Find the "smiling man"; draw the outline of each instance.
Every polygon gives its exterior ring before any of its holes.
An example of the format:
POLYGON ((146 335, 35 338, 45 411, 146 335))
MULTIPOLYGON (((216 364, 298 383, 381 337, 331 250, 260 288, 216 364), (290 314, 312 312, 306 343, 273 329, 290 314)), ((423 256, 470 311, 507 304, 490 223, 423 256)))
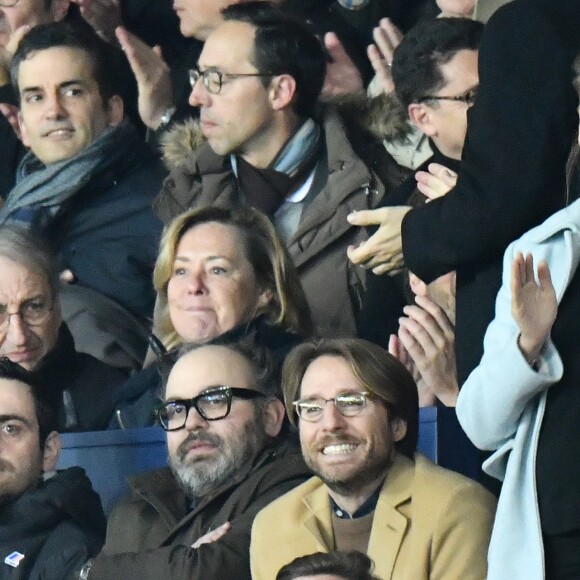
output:
POLYGON ((124 119, 124 106, 106 46, 91 30, 60 22, 36 26, 22 40, 13 58, 11 71, 12 83, 20 98, 20 126, 23 142, 31 149, 19 165, 16 184, 7 197, 0 213, 0 223, 17 222, 41 235, 59 255, 62 267, 71 271, 79 285, 93 290, 113 300, 134 315, 145 320, 152 313, 154 298, 151 277, 161 225, 149 207, 164 173, 154 153, 148 149, 134 127, 124 119))
POLYGON ((290 353, 283 368, 283 385, 286 408, 291 420, 298 425, 302 450, 306 462, 316 476, 267 507, 256 518, 252 531, 251 560, 253 580, 268 580, 275 577, 278 570, 296 557, 315 552, 355 550, 365 553, 375 562, 374 573, 380 578, 417 580, 459 578, 484 579, 486 574, 486 551, 495 509, 495 499, 478 484, 464 477, 436 466, 415 451, 418 437, 418 410, 417 389, 411 376, 399 362, 380 347, 359 339, 335 339, 300 345, 290 353))
POLYGON ((272 365, 263 349, 240 345, 196 347, 180 357, 170 373, 162 402, 157 410, 158 421, 166 431, 170 467, 133 477, 129 482, 132 490, 111 515, 104 551, 90 565, 89 580, 120 578, 147 580, 193 579, 250 580, 249 549, 251 523, 260 509, 307 478, 309 473, 296 445, 285 436, 283 403, 277 397, 272 365), (225 523, 230 528, 222 538, 219 533, 225 523))

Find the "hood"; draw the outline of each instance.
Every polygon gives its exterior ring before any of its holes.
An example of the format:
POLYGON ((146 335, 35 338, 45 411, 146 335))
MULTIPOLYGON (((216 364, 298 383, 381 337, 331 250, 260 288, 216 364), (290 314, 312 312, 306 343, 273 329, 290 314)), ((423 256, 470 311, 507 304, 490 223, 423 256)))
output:
MULTIPOLYGON (((333 97, 321 102, 314 118, 321 119, 326 108, 336 108, 346 124, 354 127, 359 126, 379 140, 404 142, 410 130, 405 111, 394 95, 383 95, 370 99, 364 94, 333 97)), ((186 164, 192 152, 206 141, 199 126, 199 120, 191 118, 177 124, 160 139, 160 143, 165 166, 170 170, 186 164)))

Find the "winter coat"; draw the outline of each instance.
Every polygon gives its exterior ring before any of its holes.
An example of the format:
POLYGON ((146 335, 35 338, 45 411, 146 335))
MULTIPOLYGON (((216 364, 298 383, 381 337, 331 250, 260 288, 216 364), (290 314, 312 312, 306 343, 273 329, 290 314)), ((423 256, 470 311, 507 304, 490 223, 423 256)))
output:
POLYGON ((542 533, 536 488, 536 456, 548 390, 562 378, 564 370, 560 356, 552 340, 548 340, 542 352, 538 373, 529 366, 517 344, 520 330, 511 313, 511 264, 517 252, 533 253, 535 265, 544 259, 548 264, 559 304, 580 262, 580 201, 576 201, 524 235, 507 249, 504 259, 503 284, 496 302, 496 316, 486 332, 483 358, 464 385, 457 402, 458 419, 470 439, 481 449, 496 450, 483 466, 486 472, 503 481, 489 552, 489 580, 541 580, 545 577, 542 533))
MULTIPOLYGON (((327 165, 326 175, 322 176, 324 187, 303 210, 297 230, 286 245, 297 269, 312 313, 315 334, 323 336, 356 335, 358 317, 366 286, 366 273, 362 267, 353 265, 347 258, 346 251, 349 245, 356 245, 368 238, 366 230, 349 224, 346 216, 353 211, 377 207, 384 197, 407 176, 407 171, 399 167, 385 150, 375 136, 382 128, 374 126, 365 128, 355 124, 353 112, 349 119, 346 112, 329 107, 323 110, 322 123, 327 165)), ((241 203, 236 180, 231 168, 229 157, 218 157, 203 140, 194 124, 188 124, 166 141, 165 159, 172 170, 154 204, 154 209, 165 224, 180 213, 192 207, 215 205, 230 207, 241 203)), ((394 134, 396 130, 389 124, 393 111, 383 111, 387 124, 383 131, 394 134)), ((377 110, 369 113, 380 122, 385 121, 377 110)), ((396 117, 396 122, 406 131, 406 124, 396 117)))
MULTIPOLYGON (((99 497, 93 490, 84 470, 77 466, 58 472, 47 480, 41 482, 36 489, 26 492, 18 498, 0 506, 0 580, 64 580, 68 574, 78 573, 85 562, 98 553, 104 542, 106 522, 99 497), (24 555, 15 568, 5 562, 6 558, 15 552, 24 555)), ((16 562, 19 558, 16 553, 11 559, 16 562)))
POLYGON ((270 502, 306 480, 310 476, 296 443, 282 442, 267 450, 234 479, 190 509, 190 501, 178 485, 171 471, 167 468, 132 477, 130 483, 132 491, 115 509, 109 519, 107 541, 103 552, 95 559, 90 576, 90 580, 109 580, 116 578, 131 580, 250 580, 249 550, 251 525, 257 512, 270 502), (227 521, 231 522, 232 527, 223 538, 216 542, 203 545, 196 549, 190 547, 199 537, 227 521))
POLYGON ((73 340, 67 326, 63 323, 60 328, 56 345, 40 362, 36 369, 40 374, 47 390, 47 395, 58 414, 58 428, 59 432, 74 431, 89 431, 105 429, 114 408, 113 394, 116 387, 126 380, 126 374, 107 365, 87 354, 76 352, 73 340))

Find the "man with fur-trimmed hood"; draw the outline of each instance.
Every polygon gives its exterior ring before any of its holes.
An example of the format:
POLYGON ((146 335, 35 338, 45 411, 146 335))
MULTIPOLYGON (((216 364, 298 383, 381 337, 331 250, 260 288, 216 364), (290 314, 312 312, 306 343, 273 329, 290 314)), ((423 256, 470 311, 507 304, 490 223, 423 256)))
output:
POLYGON ((199 129, 208 142, 202 142, 191 126, 185 132, 185 156, 183 152, 184 133, 170 134, 166 140, 166 157, 174 168, 153 206, 164 223, 192 206, 249 204, 270 216, 284 240, 297 267, 312 311, 316 333, 323 335, 354 335, 357 330, 357 317, 366 285, 364 269, 348 263, 345 249, 366 239, 367 233, 352 227, 345 218, 353 211, 377 207, 384 196, 406 176, 369 131, 357 130, 331 107, 326 108, 320 119, 313 114, 324 79, 326 62, 320 42, 302 25, 263 1, 232 5, 223 10, 224 23, 208 36, 196 68, 190 71, 192 90, 189 103, 200 108, 199 129))

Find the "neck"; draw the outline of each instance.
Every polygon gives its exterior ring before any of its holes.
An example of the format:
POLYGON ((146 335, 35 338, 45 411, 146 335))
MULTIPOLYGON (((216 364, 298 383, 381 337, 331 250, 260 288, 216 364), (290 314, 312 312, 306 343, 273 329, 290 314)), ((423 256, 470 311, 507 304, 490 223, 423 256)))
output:
POLYGON ((330 484, 326 482, 329 494, 338 506, 351 515, 355 513, 368 499, 382 483, 386 475, 386 470, 379 476, 368 482, 354 487, 351 482, 347 482, 343 485, 330 484))
POLYGON ((292 137, 303 120, 291 112, 279 118, 277 123, 266 129, 252 141, 253 142, 238 153, 247 163, 259 169, 263 169, 268 167, 291 137, 292 137))
POLYGON ((449 158, 457 161, 461 161, 462 148, 458 150, 454 147, 448 147, 437 139, 432 137, 433 142, 441 154, 449 158))

